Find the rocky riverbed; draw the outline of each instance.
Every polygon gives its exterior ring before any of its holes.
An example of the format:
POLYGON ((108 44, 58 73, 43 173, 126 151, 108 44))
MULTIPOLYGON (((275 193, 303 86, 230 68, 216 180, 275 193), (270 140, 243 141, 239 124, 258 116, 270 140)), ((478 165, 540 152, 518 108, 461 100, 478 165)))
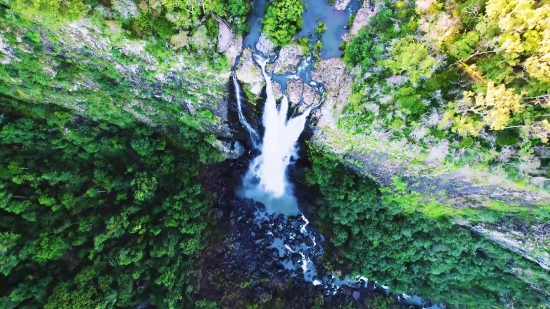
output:
MULTIPOLYGON (((330 305, 330 307, 351 306, 355 308, 373 308, 366 305, 384 299, 401 308, 414 308, 403 295, 388 294, 385 288, 363 278, 350 280, 336 278, 324 265, 325 253, 323 249, 326 241, 304 215, 286 218, 282 215, 266 214, 264 205, 238 196, 242 175, 246 170, 252 156, 250 153, 238 159, 226 161, 210 167, 204 171, 202 177, 204 186, 218 194, 216 215, 220 223, 219 229, 225 237, 219 240, 217 245, 202 254, 201 263, 201 273, 197 278, 201 286, 201 293, 205 298, 218 300, 220 305, 229 308, 242 308, 249 304, 276 303, 286 308, 312 308, 318 305, 330 305)), ((300 175, 299 167, 293 174, 300 175)), ((429 307, 431 303, 425 303, 423 307, 429 307)))

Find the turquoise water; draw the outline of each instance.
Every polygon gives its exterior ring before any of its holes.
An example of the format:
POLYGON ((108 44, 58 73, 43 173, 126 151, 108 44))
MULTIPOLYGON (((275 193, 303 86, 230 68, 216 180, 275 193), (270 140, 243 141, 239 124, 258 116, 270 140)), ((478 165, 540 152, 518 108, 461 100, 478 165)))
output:
MULTIPOLYGON (((341 57, 343 52, 338 48, 342 42, 342 37, 347 30, 345 28, 348 22, 348 18, 361 7, 362 2, 359 0, 352 0, 348 5, 347 10, 339 11, 335 10, 334 7, 330 6, 328 0, 305 0, 305 10, 302 16, 304 21, 303 27, 296 36, 301 37, 308 37, 311 32, 310 44, 313 44, 317 39, 316 29, 318 24, 318 19, 324 23, 327 28, 321 39, 324 46, 321 52, 321 58, 327 59, 330 58, 341 57)), ((266 0, 255 0, 253 3, 253 9, 248 19, 250 31, 245 37, 243 43, 244 48, 249 47, 255 49, 255 45, 260 36, 262 19, 265 13, 266 0)))
POLYGON ((317 40, 317 34, 315 30, 318 24, 317 18, 325 24, 326 30, 321 39, 324 46, 320 56, 324 59, 340 57, 344 52, 338 49, 342 42, 342 37, 347 30, 344 28, 347 24, 350 16, 361 7, 361 1, 357 0, 352 0, 344 11, 338 11, 328 4, 328 0, 306 0, 306 9, 303 14, 304 24, 302 30, 298 33, 298 37, 307 37, 312 32, 311 45, 317 40))

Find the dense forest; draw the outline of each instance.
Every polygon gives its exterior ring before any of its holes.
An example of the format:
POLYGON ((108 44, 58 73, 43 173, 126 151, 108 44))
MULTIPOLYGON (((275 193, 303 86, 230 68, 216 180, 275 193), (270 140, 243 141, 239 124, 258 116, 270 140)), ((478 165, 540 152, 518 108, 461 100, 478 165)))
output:
POLYGON ((398 192, 377 187, 376 183, 348 171, 337 157, 328 156, 320 149, 310 145, 312 168, 307 174, 307 183, 317 187, 322 196, 318 203, 316 212, 320 219, 326 235, 330 235, 331 243, 340 250, 331 251, 339 254, 328 255, 326 259, 335 264, 336 269, 352 264, 355 273, 383 282, 395 290, 427 295, 432 299, 444 302, 454 308, 497 308, 505 303, 516 308, 535 308, 545 302, 547 296, 536 291, 550 291, 549 274, 533 263, 518 258, 513 253, 498 246, 464 228, 452 224, 448 217, 431 219, 418 212, 409 213, 410 201, 398 192), (537 288, 531 290, 530 285, 537 288))
POLYGON ((205 248, 208 228, 212 223, 210 212, 212 197, 198 186, 197 177, 201 164, 220 159, 196 131, 186 128, 157 130, 141 125, 125 128, 84 119, 62 109, 18 102, 12 99, 2 98, 0 131, 1 173, 1 252, 2 288, 0 308, 94 308, 135 307, 145 301, 161 308, 181 308, 196 288, 193 281, 197 252, 205 248))

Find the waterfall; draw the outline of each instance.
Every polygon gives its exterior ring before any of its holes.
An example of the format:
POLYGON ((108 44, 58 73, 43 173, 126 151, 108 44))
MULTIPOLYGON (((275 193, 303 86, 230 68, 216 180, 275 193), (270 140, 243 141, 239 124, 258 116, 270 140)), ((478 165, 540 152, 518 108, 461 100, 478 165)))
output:
POLYGON ((242 112, 242 102, 241 91, 240 86, 235 75, 233 75, 233 81, 235 93, 238 109, 238 115, 240 122, 244 125, 248 132, 249 132, 252 143, 255 148, 258 146, 259 138, 259 136, 255 130, 251 126, 247 121, 242 112))
MULTIPOLYGON (((306 120, 312 108, 307 109, 300 115, 287 120, 289 106, 288 97, 284 96, 278 109, 274 96, 271 79, 264 70, 267 60, 255 58, 260 66, 265 80, 267 97, 262 120, 265 131, 262 142, 259 148, 261 154, 253 159, 247 173, 243 179, 244 195, 266 205, 268 212, 281 213, 288 215, 295 215, 299 214, 296 200, 292 191, 292 185, 288 182, 286 172, 292 158, 297 158, 296 144, 305 126, 306 120)), ((248 125, 243 123, 248 130, 248 125)), ((250 134, 254 136, 255 132, 250 134)))

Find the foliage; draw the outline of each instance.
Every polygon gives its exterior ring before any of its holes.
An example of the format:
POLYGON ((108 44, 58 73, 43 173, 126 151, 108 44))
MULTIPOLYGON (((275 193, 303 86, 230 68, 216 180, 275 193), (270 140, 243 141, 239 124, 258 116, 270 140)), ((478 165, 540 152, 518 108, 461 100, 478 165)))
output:
MULTIPOLYGON (((175 51, 158 38, 146 45, 141 58, 128 52, 114 43, 106 46, 108 50, 90 53, 95 43, 84 42, 81 48, 74 50, 72 45, 52 44, 55 40, 67 40, 68 34, 60 30, 53 35, 37 25, 19 20, 13 17, 1 16, 0 21, 11 31, 2 33, 2 40, 18 57, 0 67, 0 94, 25 101, 46 104, 56 104, 76 110, 87 117, 108 122, 122 126, 127 126, 137 121, 143 122, 153 125, 192 125, 202 129, 219 121, 219 118, 207 118, 200 115, 191 116, 184 106, 179 104, 167 104, 166 97, 175 102, 182 102, 202 109, 208 101, 203 98, 221 97, 223 89, 217 86, 224 82, 219 79, 211 79, 210 71, 205 68, 199 72, 192 72, 181 74, 175 79, 166 80, 159 89, 158 74, 165 74, 174 62, 175 51), (180 82, 196 84, 205 84, 209 90, 182 88, 180 82), (145 63, 144 59, 153 60, 155 57, 162 60, 158 67, 145 63), (129 75, 126 69, 129 65, 144 68, 129 75), (24 26, 15 26, 21 22, 24 26), (47 47, 49 52, 43 52, 47 47)), ((186 56, 186 64, 204 67, 205 57, 210 57, 211 66, 218 69, 227 70, 228 65, 224 55, 217 54, 213 48, 211 54, 203 52, 201 57, 197 54, 186 56)), ((118 27, 118 39, 126 38, 128 33, 118 27)), ((109 23, 114 28, 121 26, 121 22, 109 23)), ((177 43, 189 43, 186 37, 177 43)))
POLYGON ((383 309, 398 308, 398 306, 394 304, 393 300, 391 298, 387 298, 382 296, 377 296, 373 299, 369 299, 365 301, 365 305, 370 309, 383 309))
POLYGON ((321 36, 326 30, 327 29, 325 24, 321 21, 320 20, 316 28, 316 32, 318 36, 321 36))
POLYGON ((469 148, 473 146, 474 144, 474 140, 470 137, 466 137, 461 141, 457 147, 458 148, 469 148))
POLYGON ((82 0, 12 0, 7 2, 13 10, 23 18, 29 21, 41 21, 49 24, 53 26, 59 26, 64 20, 75 20, 82 17, 87 13, 88 9, 82 0))
MULTIPOLYGON (((189 48, 187 35, 199 28, 205 23, 212 22, 218 27, 210 14, 215 13, 223 18, 230 24, 237 35, 245 33, 249 29, 245 19, 251 8, 251 0, 209 0, 205 1, 189 0, 181 1, 175 0, 141 1, 127 0, 93 1, 71 0, 66 1, 56 0, 8 0, 7 5, 15 15, 28 23, 37 23, 46 28, 54 30, 61 27, 68 22, 87 17, 105 26, 105 33, 111 34, 113 38, 122 39, 122 33, 133 39, 142 39, 162 45, 165 50, 167 44, 177 50, 184 48, 189 48), (111 11, 110 15, 106 12, 111 11)), ((214 70, 227 69, 227 64, 220 62, 221 56, 216 52, 217 29, 215 35, 211 36, 194 56, 201 56, 206 59, 214 70)))
POLYGON ((412 36, 408 36, 392 43, 390 47, 390 58, 384 61, 384 66, 391 70, 393 74, 401 74, 406 72, 413 86, 417 86, 419 81, 422 79, 427 79, 433 75, 438 65, 438 61, 428 53, 428 51, 425 45, 416 41, 412 36))
POLYGON ((281 46, 285 45, 290 42, 292 38, 302 26, 303 23, 302 14, 304 10, 304 4, 302 0, 297 1, 291 0, 275 0, 269 4, 265 15, 262 22, 262 32, 268 36, 274 44, 281 46))
POLYGON ((463 94, 463 99, 454 104, 448 106, 453 109, 448 112, 452 114, 460 114, 461 116, 455 117, 454 128, 459 134, 463 135, 470 134, 476 136, 483 125, 487 125, 494 130, 502 130, 509 122, 511 118, 511 113, 518 113, 522 111, 522 107, 520 103, 521 96, 514 94, 514 89, 506 89, 503 84, 496 86, 490 81, 487 85, 486 93, 478 93, 473 100, 474 92, 467 92, 463 94), (463 126, 464 123, 473 123, 477 120, 467 121, 468 113, 475 115, 480 115, 483 121, 477 121, 478 125, 473 127, 467 126, 463 126))
POLYGON ((343 263, 352 266, 355 273, 389 286, 393 290, 416 294, 448 305, 452 308, 498 308, 504 306, 504 302, 515 307, 534 308, 545 303, 545 297, 516 277, 515 269, 526 269, 539 273, 531 278, 542 277, 536 279, 542 290, 548 289, 547 279, 548 272, 489 241, 476 236, 464 228, 452 225, 445 219, 436 220, 427 218, 415 211, 409 211, 411 200, 392 189, 377 188, 371 180, 350 172, 335 158, 323 153, 320 149, 310 146, 312 166, 307 176, 308 183, 317 187, 322 197, 317 200, 317 210, 322 227, 333 245, 337 247, 346 259, 343 263))
POLYGON ((214 11, 217 14, 221 17, 226 18, 232 26, 237 35, 243 35, 249 31, 249 26, 246 20, 247 16, 250 11, 252 7, 252 1, 248 0, 220 0, 217 5, 214 11))
POLYGON ((123 130, 109 123, 86 120, 66 110, 42 105, 26 104, 11 99, 3 101, 0 110, 4 117, 0 127, 0 270, 4 289, 0 295, 0 308, 108 308, 135 307, 144 302, 163 308, 181 308, 190 295, 185 294, 196 266, 197 253, 205 247, 206 230, 210 220, 209 210, 212 200, 198 185, 197 176, 202 162, 210 162, 215 159, 214 153, 198 132, 184 127, 156 131, 141 124, 123 130))
POLYGON ((322 49, 324 45, 323 45, 322 41, 318 40, 313 44, 313 54, 315 57, 319 57, 321 53, 322 49))
POLYGON ((375 46, 373 39, 374 33, 372 29, 368 28, 364 28, 359 31, 358 36, 354 36, 352 42, 346 46, 344 56, 345 61, 354 65, 359 64, 363 66, 369 66, 375 63, 376 60, 380 53, 380 51, 377 52, 373 49, 375 46))
POLYGON ((512 146, 518 143, 519 141, 519 133, 514 129, 507 129, 509 130, 504 130, 498 133, 496 140, 496 143, 500 146, 512 146))
MULTIPOLYGON (((451 3, 420 1, 413 3, 399 2, 395 5, 386 0, 379 4, 379 13, 371 18, 367 27, 359 31, 345 47, 344 61, 356 68, 352 71, 355 77, 351 95, 338 120, 339 130, 362 140, 362 135, 383 136, 387 143, 400 141, 403 155, 424 163, 442 145, 460 145, 449 150, 433 167, 451 170, 467 165, 471 168, 483 170, 492 169, 506 171, 510 179, 528 181, 546 173, 550 161, 530 155, 532 147, 546 147, 550 141, 550 81, 547 77, 548 62, 547 37, 550 33, 550 3, 530 1, 474 0, 462 0, 451 3), (504 142, 502 131, 510 129, 520 132, 518 138, 504 142), (518 173, 518 168, 526 162, 538 163, 538 168, 518 173), (509 151, 521 155, 498 156, 498 151, 502 145, 510 146, 509 151), (469 136, 476 143, 462 143, 469 136)), ((549 181, 545 178, 543 187, 548 188, 549 181)))

